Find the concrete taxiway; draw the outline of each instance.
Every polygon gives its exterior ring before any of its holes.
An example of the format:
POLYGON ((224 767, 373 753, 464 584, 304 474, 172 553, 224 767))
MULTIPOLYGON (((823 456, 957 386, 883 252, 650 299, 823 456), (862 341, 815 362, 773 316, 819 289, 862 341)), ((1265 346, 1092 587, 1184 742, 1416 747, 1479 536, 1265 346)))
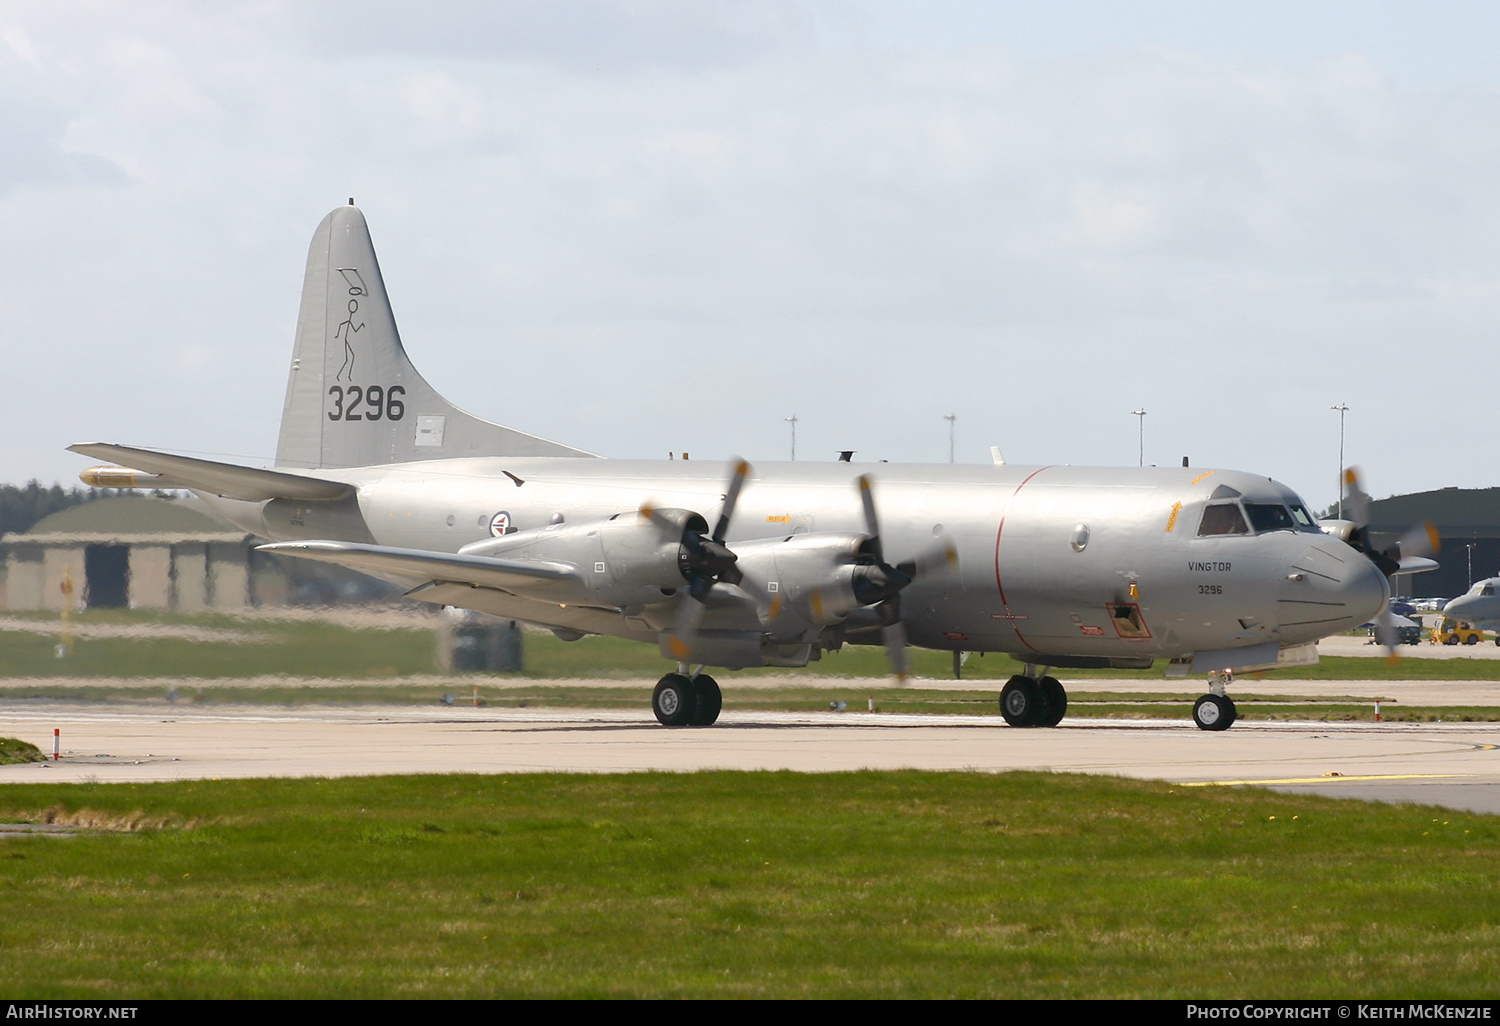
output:
POLYGON ((319 707, 111 705, 34 701, 0 710, 0 736, 22 737, 50 753, 54 728, 61 730, 61 761, 0 767, 0 783, 73 781, 130 782, 239 777, 339 776, 405 773, 755 769, 813 771, 910 768, 991 771, 1038 769, 1160 779, 1196 786, 1257 785, 1293 792, 1438 805, 1500 814, 1500 723, 1350 723, 1242 722, 1226 733, 1203 733, 1188 721, 1068 719, 1056 730, 1008 728, 998 717, 926 716, 857 712, 806 714, 728 711, 714 728, 665 730, 642 711, 584 711, 391 706, 319 707))

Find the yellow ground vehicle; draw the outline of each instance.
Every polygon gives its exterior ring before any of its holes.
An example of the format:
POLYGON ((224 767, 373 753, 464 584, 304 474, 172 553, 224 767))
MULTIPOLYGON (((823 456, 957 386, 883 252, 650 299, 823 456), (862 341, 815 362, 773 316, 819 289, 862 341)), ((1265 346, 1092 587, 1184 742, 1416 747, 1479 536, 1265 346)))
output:
POLYGON ((1484 640, 1484 633, 1466 622, 1457 621, 1445 616, 1431 632, 1432 642, 1448 645, 1455 645, 1459 644, 1472 645, 1484 640))

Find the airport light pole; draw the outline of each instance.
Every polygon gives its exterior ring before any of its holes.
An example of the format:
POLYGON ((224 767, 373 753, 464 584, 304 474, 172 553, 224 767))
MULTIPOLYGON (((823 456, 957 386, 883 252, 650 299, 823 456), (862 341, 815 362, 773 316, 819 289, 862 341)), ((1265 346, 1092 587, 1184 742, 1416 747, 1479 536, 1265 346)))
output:
POLYGON ((1144 429, 1144 418, 1147 412, 1143 407, 1131 412, 1138 417, 1138 446, 1139 450, 1138 459, 1138 466, 1143 468, 1144 464, 1144 449, 1143 445, 1144 429))
POLYGON ((794 414, 783 419, 791 425, 791 447, 790 454, 791 461, 795 461, 796 441, 796 430, 797 416, 794 414))
POLYGON ((950 455, 949 460, 950 464, 955 462, 955 433, 956 414, 949 414, 944 416, 944 419, 948 421, 950 426, 950 455))
POLYGON ((1342 520, 1342 500, 1344 489, 1344 452, 1345 430, 1345 416, 1349 409, 1348 403, 1341 403, 1329 408, 1340 413, 1339 456, 1338 486, 1336 491, 1337 497, 1337 519, 1342 520))

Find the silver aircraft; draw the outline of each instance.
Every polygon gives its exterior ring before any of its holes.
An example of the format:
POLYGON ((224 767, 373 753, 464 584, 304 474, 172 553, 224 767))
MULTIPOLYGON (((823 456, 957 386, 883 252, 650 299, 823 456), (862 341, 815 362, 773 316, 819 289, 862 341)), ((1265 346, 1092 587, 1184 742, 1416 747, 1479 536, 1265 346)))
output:
POLYGON ((1316 640, 1371 620, 1386 604, 1393 557, 1370 549, 1353 523, 1338 537, 1323 531, 1294 491, 1262 475, 1220 469, 1029 466, 987 465, 784 462, 721 466, 682 460, 613 460, 482 420, 447 403, 414 369, 401 343, 364 216, 350 201, 320 222, 310 248, 274 469, 254 468, 111 444, 75 444, 72 451, 114 463, 82 474, 93 485, 190 488, 231 522, 272 542, 265 550, 348 566, 403 585, 414 600, 477 610, 549 628, 566 640, 599 633, 655 644, 674 667, 656 686, 652 711, 665 725, 709 725, 720 714, 721 692, 705 667, 802 666, 846 644, 884 644, 899 677, 908 644, 951 652, 1009 653, 1022 666, 999 694, 1002 715, 1012 726, 1053 726, 1064 715, 1068 696, 1050 668, 1143 668, 1167 659, 1169 676, 1206 675, 1209 683, 1192 714, 1201 729, 1225 730, 1237 714, 1224 688, 1233 672, 1316 662, 1316 640))
MULTIPOLYGON (((1466 593, 1446 603, 1441 614, 1446 618, 1469 623, 1479 630, 1500 631, 1500 578, 1490 578, 1474 583, 1466 593)), ((1500 646, 1500 636, 1495 643, 1500 646)))

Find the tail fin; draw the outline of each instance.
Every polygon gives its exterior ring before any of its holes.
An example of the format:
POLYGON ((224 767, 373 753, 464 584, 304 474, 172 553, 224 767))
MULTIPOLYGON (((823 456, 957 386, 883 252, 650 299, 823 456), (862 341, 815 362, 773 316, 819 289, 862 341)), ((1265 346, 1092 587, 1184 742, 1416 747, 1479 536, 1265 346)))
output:
POLYGON ((364 216, 352 203, 331 212, 318 226, 310 246, 292 361, 277 450, 277 466, 300 468, 333 468, 472 456, 588 456, 592 454, 476 418, 454 407, 437 393, 413 367, 401 343, 364 216))

